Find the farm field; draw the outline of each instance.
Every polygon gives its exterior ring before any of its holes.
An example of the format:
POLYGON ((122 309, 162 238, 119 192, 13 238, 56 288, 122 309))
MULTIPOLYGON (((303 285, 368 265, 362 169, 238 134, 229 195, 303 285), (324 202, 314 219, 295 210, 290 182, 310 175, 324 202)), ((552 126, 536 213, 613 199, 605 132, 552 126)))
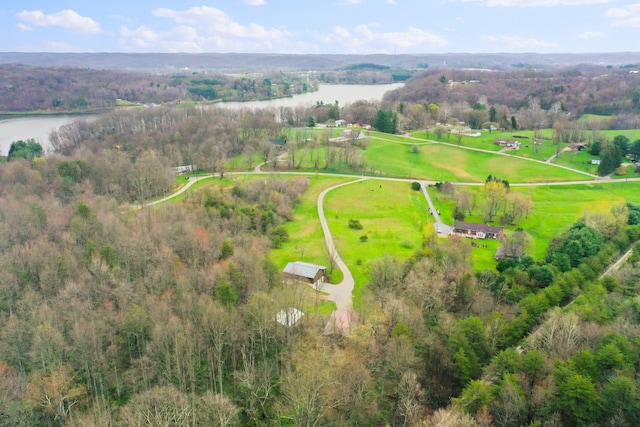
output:
POLYGON ((339 188, 327 194, 325 198, 325 213, 339 254, 349 267, 355 279, 354 305, 357 309, 361 301, 362 290, 369 277, 369 268, 373 261, 388 254, 403 261, 413 255, 415 251, 421 247, 426 229, 427 219, 426 215, 427 205, 424 197, 421 192, 411 191, 409 183, 372 180, 339 188), (360 230, 349 228, 349 219, 358 220, 362 226, 360 230), (363 235, 367 236, 366 242, 360 241, 363 235))
POLYGON ((541 163, 521 159, 516 156, 506 156, 471 150, 439 144, 431 144, 418 147, 418 153, 413 153, 412 146, 393 144, 373 138, 368 148, 363 154, 369 167, 380 171, 389 176, 413 177, 430 180, 460 182, 474 182, 481 183, 490 175, 496 175, 513 183, 518 182, 533 182, 581 180, 590 179, 587 175, 541 163))
MULTIPOLYGON (((529 195, 533 203, 531 215, 512 226, 505 227, 510 232, 521 226, 532 238, 527 252, 538 261, 543 259, 550 241, 559 234, 568 229, 588 211, 609 212, 614 203, 628 201, 640 204, 640 183, 611 183, 579 185, 552 185, 559 182, 571 180, 586 181, 591 177, 573 171, 526 160, 518 157, 543 158, 556 154, 557 147, 546 138, 536 152, 529 146, 505 156, 465 149, 471 137, 462 138, 462 147, 418 140, 426 136, 425 132, 414 134, 410 137, 392 136, 372 132, 367 150, 357 150, 366 162, 365 171, 355 171, 345 167, 319 168, 318 173, 353 173, 355 178, 333 177, 322 175, 314 176, 295 211, 295 220, 285 225, 291 240, 270 253, 279 269, 292 259, 327 265, 329 260, 317 214, 317 196, 325 188, 374 172, 383 176, 468 183, 467 190, 480 193, 481 183, 491 174, 510 181, 513 190, 529 195), (543 184, 539 186, 517 186, 517 183, 535 183, 543 184)), ((325 197, 325 211, 339 254, 351 269, 355 279, 354 304, 360 304, 363 287, 369 279, 369 268, 372 261, 387 254, 406 260, 418 248, 429 231, 428 218, 422 217, 427 205, 421 193, 412 191, 407 183, 371 179, 332 191, 325 197), (349 229, 349 219, 358 219, 363 226, 362 230, 349 229)), ((297 171, 314 171, 314 165, 325 165, 327 153, 326 147, 299 144, 296 154, 297 171)), ((470 249, 475 271, 495 268, 494 254, 500 242, 489 241, 470 249)), ((563 152, 553 163, 595 174, 598 167, 588 164, 592 156, 586 152, 563 152)), ((429 191, 446 224, 453 224, 454 197, 441 195, 433 186, 429 191)), ((496 137, 515 139, 512 134, 494 132, 473 139, 476 148, 499 147, 492 143, 496 137)), ((464 221, 483 222, 480 196, 477 210, 464 221)), ((341 281, 340 272, 336 269, 331 280, 335 283, 341 281)), ((632 167, 626 175, 616 178, 635 177, 632 167)), ((521 135, 533 138, 533 131, 523 131, 521 135)))

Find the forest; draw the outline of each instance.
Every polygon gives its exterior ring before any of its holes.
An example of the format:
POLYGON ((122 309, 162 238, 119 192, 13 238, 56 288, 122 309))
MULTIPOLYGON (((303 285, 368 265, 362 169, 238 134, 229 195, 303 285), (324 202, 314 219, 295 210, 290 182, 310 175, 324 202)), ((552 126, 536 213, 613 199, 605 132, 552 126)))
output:
MULTIPOLYGON (((575 426, 598 425, 633 426, 640 424, 640 300, 638 296, 638 251, 616 274, 602 275, 609 263, 640 240, 639 206, 620 202, 609 215, 587 214, 550 242, 544 259, 501 260, 494 270, 474 271, 468 241, 427 236, 407 261, 390 254, 373 261, 362 306, 361 323, 352 335, 325 334, 326 315, 308 308, 316 297, 308 287, 284 284, 281 271, 269 257, 270 250, 287 239, 281 226, 292 221, 301 196, 316 177, 272 174, 255 179, 229 179, 230 161, 242 155, 247 170, 278 155, 269 139, 286 137, 295 153, 296 144, 315 144, 345 160, 356 141, 331 143, 326 135, 298 141, 291 127, 304 126, 311 114, 319 121, 334 110, 323 104, 308 108, 247 111, 181 106, 111 111, 92 122, 76 121, 51 134, 53 155, 14 156, 0 166, 0 425, 13 426, 389 426, 575 426), (211 184, 197 187, 179 202, 143 207, 144 203, 172 191, 177 183, 172 167, 188 164, 218 175, 211 184), (277 312, 292 307, 305 311, 304 321, 289 328, 274 321, 277 312)), ((339 116, 353 122, 372 123, 380 111, 392 111, 401 129, 418 129, 437 121, 422 103, 387 99, 380 105, 365 101, 339 107, 339 116)), ((424 94, 429 103, 469 102, 442 94, 424 94)), ((517 108, 510 100, 493 99, 488 91, 486 104, 517 108)), ((433 85, 445 91, 438 74, 433 85)))
POLYGON ((261 100, 289 96, 315 90, 315 84, 298 74, 270 73, 259 73, 237 77, 216 73, 182 70, 171 73, 163 73, 102 70, 74 67, 42 67, 8 64, 1 64, 0 69, 0 113, 32 112, 50 113, 73 112, 98 112, 110 110, 117 106, 133 106, 143 104, 178 103, 184 101, 203 101, 223 100, 228 101, 261 100))

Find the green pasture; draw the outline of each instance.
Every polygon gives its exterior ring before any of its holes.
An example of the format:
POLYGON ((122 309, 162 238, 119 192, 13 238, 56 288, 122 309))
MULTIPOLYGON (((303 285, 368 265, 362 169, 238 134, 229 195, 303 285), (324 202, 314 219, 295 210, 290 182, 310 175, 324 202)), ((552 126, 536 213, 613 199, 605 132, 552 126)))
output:
POLYGON ((338 252, 350 269, 355 279, 354 306, 357 310, 361 302, 363 287, 368 281, 371 262, 388 254, 403 261, 409 258, 422 244, 427 220, 426 216, 427 204, 422 192, 411 190, 409 183, 377 180, 367 180, 333 190, 325 196, 325 213, 338 252), (361 230, 349 228, 349 220, 358 220, 363 227, 361 230), (368 236, 366 241, 360 241, 363 235, 368 236))
POLYGON ((622 180, 630 178, 640 178, 640 174, 636 172, 639 167, 633 164, 629 164, 625 166, 621 166, 611 177, 613 179, 618 179, 622 180))
POLYGON ((593 156, 586 150, 572 153, 570 152, 561 152, 557 158, 552 162, 555 164, 566 166, 596 175, 598 174, 598 166, 590 164, 591 159, 599 158, 599 156, 593 156))
MULTIPOLYGON (((521 227, 531 236, 531 243, 527 253, 539 261, 544 257, 549 244, 554 237, 567 230, 588 211, 609 211, 615 203, 625 201, 640 203, 640 183, 617 183, 578 185, 556 185, 528 187, 511 186, 511 191, 519 191, 531 196, 533 203, 531 215, 512 226, 505 227, 507 234, 521 227)), ((500 243, 492 241, 482 241, 481 244, 489 244, 488 248, 472 248, 472 257, 475 270, 491 269, 495 267, 494 255, 500 243)), ((445 223, 454 225, 453 210, 455 206, 455 199, 441 194, 434 188, 429 188, 429 192, 445 223)), ((473 215, 467 217, 464 221, 483 223, 484 200, 481 194, 481 187, 464 187, 466 191, 478 193, 477 203, 473 215)), ((497 218, 491 225, 500 226, 497 218)))
POLYGON ((413 153, 412 146, 395 144, 378 140, 374 138, 363 155, 367 162, 369 168, 381 171, 388 176, 415 177, 440 181, 465 182, 484 182, 488 175, 498 176, 511 182, 533 182, 577 180, 584 180, 589 178, 585 175, 537 162, 529 161, 513 156, 505 156, 479 151, 464 149, 441 144, 433 144, 420 146, 417 153, 413 153))
MULTIPOLYGON (((287 263, 293 261, 303 261, 330 267, 329 261, 330 257, 325 244, 324 237, 317 213, 317 200, 320 193, 330 187, 341 183, 348 182, 351 178, 318 176, 310 179, 307 189, 300 197, 299 203, 294 208, 294 220, 283 225, 289 234, 289 241, 284 243, 280 249, 271 249, 270 258, 280 269, 284 269, 287 263)), ((331 275, 331 283, 339 283, 342 279, 342 275, 339 269, 335 268, 331 275)))

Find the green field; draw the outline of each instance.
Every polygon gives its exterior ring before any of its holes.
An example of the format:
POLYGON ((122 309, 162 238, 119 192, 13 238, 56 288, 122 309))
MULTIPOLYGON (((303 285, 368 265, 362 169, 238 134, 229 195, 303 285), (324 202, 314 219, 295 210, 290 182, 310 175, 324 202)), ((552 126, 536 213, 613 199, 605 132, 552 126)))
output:
MULTIPOLYGON (((490 174, 510 181, 513 190, 529 194, 534 204, 531 214, 514 225, 506 227, 508 234, 520 226, 532 237, 527 253, 537 260, 543 259, 551 239, 568 229, 588 211, 609 211, 614 203, 625 201, 640 203, 640 183, 627 182, 578 185, 553 185, 562 181, 577 180, 591 180, 589 176, 525 158, 544 160, 557 152, 558 148, 548 138, 534 151, 532 144, 524 142, 520 150, 511 152, 509 156, 495 154, 499 147, 492 143, 495 138, 517 139, 512 133, 494 131, 475 138, 463 137, 461 144, 427 141, 425 132, 418 132, 409 137, 372 132, 367 150, 356 148, 358 156, 366 161, 366 173, 374 172, 382 176, 482 184, 490 174), (517 186, 513 183, 543 183, 539 186, 517 186)), ((371 263, 387 253, 404 261, 421 246, 430 226, 425 215, 426 203, 422 194, 411 190, 408 183, 372 179, 339 188, 328 193, 325 199, 325 211, 338 252, 351 270, 355 278, 354 305, 361 304, 364 285, 368 282, 371 263), (357 219, 363 226, 362 231, 349 228, 349 219, 357 219)), ((357 176, 350 178, 316 175, 310 178, 309 187, 294 210, 294 221, 285 224, 291 240, 278 249, 271 250, 270 256, 280 269, 289 261, 300 260, 330 266, 329 259, 317 213, 317 196, 325 189, 360 177, 363 171, 352 170, 336 161, 332 169, 324 169, 328 150, 316 143, 299 143, 296 155, 300 165, 295 171, 311 171, 337 173, 349 173, 357 176)), ((562 152, 553 163, 593 174, 597 172, 597 166, 588 164, 592 156, 586 152, 562 152)), ((495 268, 494 254, 500 242, 489 241, 471 249, 474 270, 495 268)), ((435 188, 429 188, 430 193, 445 222, 453 225, 454 197, 441 195, 435 188)), ((483 222, 481 204, 483 200, 479 197, 477 210, 464 221, 483 222)), ((625 133, 631 140, 640 136, 640 131, 611 131, 613 136, 625 133)), ((625 175, 612 177, 620 180, 635 176, 635 167, 629 167, 625 175)), ((312 131, 304 130, 305 139, 320 132, 337 134, 336 130, 312 131)), ((241 156, 233 160, 233 166, 242 171, 244 160, 241 156)), ((333 284, 343 279, 336 268, 331 277, 333 284)), ((321 312, 330 311, 332 304, 322 304, 321 312)), ((518 135, 533 137, 533 131, 521 131, 518 135)), ((480 192, 479 186, 467 186, 467 191, 480 192)), ((287 135, 299 139, 300 135, 287 135)))
POLYGON ((388 254, 403 261, 410 257, 422 245, 427 219, 425 214, 427 207, 425 199, 421 192, 411 191, 409 183, 371 180, 339 188, 329 193, 325 198, 325 213, 338 252, 350 269, 355 279, 354 304, 356 308, 361 300, 363 286, 368 280, 371 262, 388 254), (363 228, 359 230, 349 228, 349 219, 359 220, 363 228), (362 235, 368 236, 366 243, 359 240, 362 235))
POLYGON ((499 176, 512 182, 551 182, 573 180, 591 179, 586 175, 534 161, 529 161, 513 156, 506 156, 454 147, 441 144, 431 144, 418 147, 418 153, 413 153, 412 146, 391 143, 373 138, 368 149, 362 154, 370 168, 381 171, 389 176, 413 177, 441 181, 464 182, 484 182, 488 175, 499 176))

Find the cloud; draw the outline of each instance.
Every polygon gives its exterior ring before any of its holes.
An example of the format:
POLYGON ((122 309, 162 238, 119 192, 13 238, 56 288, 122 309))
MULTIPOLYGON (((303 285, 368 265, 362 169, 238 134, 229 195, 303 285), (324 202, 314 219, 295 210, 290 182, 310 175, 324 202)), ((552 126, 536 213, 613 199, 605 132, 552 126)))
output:
POLYGON ((605 17, 612 19, 611 25, 615 27, 640 27, 640 2, 635 4, 630 5, 620 8, 612 8, 606 11, 605 17))
POLYGON ((588 40, 590 39, 604 37, 605 35, 604 33, 596 31, 593 31, 589 32, 585 32, 578 34, 577 38, 580 39, 584 40, 588 40))
POLYGON ((20 20, 23 25, 30 24, 31 26, 44 27, 59 27, 73 32, 85 34, 96 34, 102 31, 99 23, 90 18, 82 16, 70 9, 50 14, 45 14, 39 10, 33 11, 24 11, 16 14, 16 17, 20 20))
POLYGON ((397 4, 397 0, 387 0, 386 2, 388 3, 386 4, 395 5, 397 4))
POLYGON ((499 50, 512 51, 518 51, 542 49, 553 48, 557 47, 557 44, 553 42, 548 42, 532 38, 524 38, 517 36, 510 36, 506 35, 492 36, 486 35, 481 37, 482 40, 494 43, 499 44, 499 50))
POLYGON ((394 32, 384 32, 375 30, 380 26, 373 22, 372 24, 361 24, 350 30, 344 27, 334 27, 329 34, 313 33, 313 37, 326 44, 337 44, 348 49, 350 53, 397 53, 397 50, 403 51, 414 50, 417 48, 424 50, 428 48, 441 48, 447 46, 450 42, 444 37, 418 28, 410 27, 406 31, 394 32))
POLYGON ((22 23, 19 23, 15 25, 16 27, 17 28, 23 31, 27 31, 29 32, 34 31, 33 28, 26 25, 22 23))
POLYGON ((448 0, 454 2, 477 3, 483 6, 492 7, 529 7, 552 6, 580 6, 596 4, 603 4, 611 2, 615 0, 448 0))
POLYGON ((270 40, 271 41, 278 41, 290 36, 288 31, 276 28, 266 28, 260 24, 251 23, 247 25, 243 25, 235 21, 225 12, 216 8, 205 6, 193 7, 183 11, 179 11, 166 8, 160 8, 153 11, 153 15, 157 17, 172 19, 177 23, 183 25, 190 25, 201 30, 206 33, 216 37, 225 36, 231 36, 240 38, 270 40))
POLYGON ((247 5, 254 6, 258 6, 265 5, 267 1, 263 0, 245 0, 245 2, 247 5))
POLYGON ((188 52, 193 53, 212 51, 227 52, 284 51, 288 48, 292 51, 299 51, 300 45, 290 39, 291 35, 287 30, 278 28, 267 28, 258 24, 252 23, 244 25, 235 21, 226 13, 216 8, 202 6, 180 11, 166 8, 158 8, 151 13, 158 18, 169 19, 177 23, 176 27, 160 31, 147 26, 143 26, 132 29, 125 26, 121 26, 119 44, 127 50, 136 51, 188 52))

